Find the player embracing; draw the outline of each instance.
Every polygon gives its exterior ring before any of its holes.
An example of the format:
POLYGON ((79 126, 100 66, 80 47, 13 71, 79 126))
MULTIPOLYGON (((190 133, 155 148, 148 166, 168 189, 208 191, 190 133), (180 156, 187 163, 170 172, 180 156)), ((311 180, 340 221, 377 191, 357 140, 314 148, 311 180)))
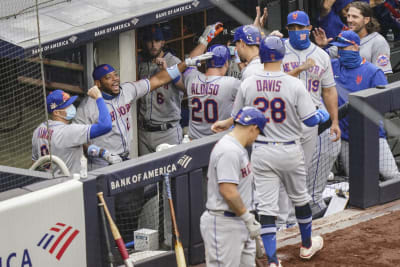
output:
MULTIPOLYGON (((264 136, 260 135, 255 142, 251 156, 252 168, 255 178, 256 195, 258 202, 257 210, 259 214, 262 227, 261 233, 270 266, 278 266, 279 262, 276 253, 276 228, 275 219, 278 214, 278 200, 280 183, 282 183, 295 207, 296 217, 300 228, 302 243, 300 250, 300 258, 309 259, 323 247, 323 240, 321 236, 311 237, 311 230, 312 216, 309 203, 310 197, 307 192, 306 181, 306 170, 302 147, 300 143, 302 122, 307 126, 311 127, 325 121, 329 118, 329 114, 322 109, 316 109, 302 82, 295 78, 281 71, 281 65, 285 52, 285 47, 281 39, 275 36, 269 36, 262 40, 260 46, 260 58, 265 70, 250 77, 243 81, 236 97, 233 110, 233 114, 242 107, 250 105, 256 107, 266 115, 267 123, 263 131, 264 136)), ((231 126, 233 118, 222 121, 213 124, 213 131, 221 131, 231 126)))
POLYGON ((233 130, 221 138, 214 147, 211 153, 207 176, 208 178, 206 211, 202 215, 200 221, 201 234, 205 244, 206 258, 206 265, 210 267, 229 266, 229 267, 254 266, 256 249, 254 238, 260 234, 260 224, 255 220, 255 216, 250 212, 253 205, 253 176, 246 146, 251 145, 264 128, 266 120, 262 112, 253 107, 243 107, 236 115, 234 120, 235 126, 233 130))

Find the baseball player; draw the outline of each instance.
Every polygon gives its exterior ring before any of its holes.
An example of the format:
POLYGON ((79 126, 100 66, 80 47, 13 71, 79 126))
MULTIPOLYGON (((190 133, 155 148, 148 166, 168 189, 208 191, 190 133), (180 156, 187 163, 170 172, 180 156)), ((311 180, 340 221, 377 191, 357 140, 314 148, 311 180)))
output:
MULTIPOLYGON (((47 110, 50 115, 50 119, 48 122, 48 128, 45 122, 39 125, 33 133, 32 142, 32 160, 36 161, 42 156, 48 155, 50 152, 63 160, 71 173, 80 173, 81 167, 80 159, 83 153, 82 145, 87 143, 96 138, 108 133, 111 129, 112 125, 110 116, 103 98, 99 89, 95 86, 88 91, 88 94, 95 104, 99 115, 97 120, 91 124, 70 124, 71 120, 75 117, 76 109, 73 104, 77 96, 70 97, 69 94, 61 90, 56 90, 50 93, 46 98, 47 110)), ((102 156, 106 158, 110 154, 104 150, 102 156)))
MULTIPOLYGON (((392 69, 390 61, 390 49, 389 45, 383 36, 379 34, 379 24, 373 16, 373 11, 368 3, 359 1, 350 3, 347 15, 347 22, 350 30, 352 30, 358 34, 361 40, 360 47, 360 55, 368 61, 372 63, 382 70, 386 74, 392 73, 392 69)), ((325 47, 334 39, 326 37, 324 30, 318 28, 313 33, 317 44, 322 47, 325 47)), ((338 47, 332 46, 327 49, 327 51, 332 58, 337 58, 338 54, 338 47)))
MULTIPOLYGON (((294 205, 303 243, 300 250, 300 257, 309 259, 323 247, 323 239, 319 236, 311 237, 311 229, 312 217, 309 202, 310 198, 307 192, 306 183, 306 170, 302 147, 300 143, 301 133, 301 122, 310 127, 325 121, 329 118, 329 114, 323 109, 316 109, 311 98, 301 81, 281 71, 281 65, 285 52, 285 46, 280 38, 275 36, 269 36, 262 40, 260 46, 260 58, 265 70, 256 74, 243 81, 236 97, 233 110, 233 114, 242 107, 248 105, 255 106, 264 113, 267 119, 267 123, 263 131, 264 136, 259 136, 255 142, 251 156, 252 168, 255 178, 256 197, 259 202, 257 207, 262 227, 261 233, 270 266, 279 265, 276 253, 276 232, 275 217, 278 213, 278 198, 281 181, 294 205)), ((212 127, 214 131, 224 130, 232 124, 232 119, 216 122, 212 127)))
MULTIPOLYGON (((318 127, 308 127, 303 124, 301 143, 303 147, 306 167, 307 171, 307 185, 309 194, 313 197, 316 187, 321 188, 319 180, 326 180, 327 176, 316 175, 318 168, 321 168, 318 162, 324 154, 319 153, 315 148, 322 142, 329 142, 336 141, 335 147, 339 146, 338 152, 340 149, 340 131, 338 119, 337 94, 330 59, 326 52, 311 42, 309 38, 311 27, 309 17, 304 11, 294 11, 289 14, 287 18, 287 27, 289 35, 289 39, 285 41, 286 53, 282 61, 283 69, 287 73, 293 75, 296 68, 311 59, 313 60, 313 66, 306 71, 298 72, 297 77, 303 82, 313 101, 313 105, 319 109, 327 109, 330 115, 332 122, 331 128, 323 136, 318 136, 318 127), (323 102, 321 101, 322 96, 323 102)), ((281 190, 279 203, 280 211, 278 222, 280 228, 284 224, 293 225, 296 221, 291 203, 282 186, 281 190)))
MULTIPOLYGON (((332 44, 339 48, 339 59, 333 59, 332 64, 339 94, 339 106, 348 101, 348 94, 354 92, 387 84, 387 80, 381 69, 378 68, 360 56, 360 38, 354 31, 343 31, 332 44)), ((400 174, 386 139, 386 134, 382 126, 379 130, 379 171, 384 179, 400 178, 400 174)), ((345 171, 348 176, 349 172, 349 143, 348 119, 345 118, 340 121, 340 126, 342 130, 342 141, 341 159, 344 165, 345 171)))
POLYGON ((323 0, 320 11, 320 15, 318 19, 319 25, 325 32, 328 38, 335 37, 343 30, 349 30, 348 26, 343 23, 343 21, 346 21, 348 6, 354 0, 323 0))
MULTIPOLYGON (((181 118, 181 103, 183 96, 183 92, 184 88, 177 88, 176 83, 178 79, 159 88, 147 94, 139 99, 139 121, 138 125, 139 147, 139 155, 142 155, 154 152, 157 146, 162 143, 166 143, 171 145, 181 143, 182 139, 182 129, 179 122, 181 118)), ((161 28, 155 25, 144 29, 143 38, 145 45, 145 53, 144 60, 139 63, 139 78, 142 79, 148 78, 157 73, 162 69, 172 66, 181 62, 177 57, 164 49, 165 39, 161 28)))
POLYGON ((239 27, 235 30, 233 42, 234 43, 239 57, 241 62, 245 62, 248 64, 241 71, 242 81, 256 72, 263 69, 263 65, 260 63, 259 54, 259 46, 261 38, 261 34, 260 29, 253 25, 245 25, 239 27))
MULTIPOLYGON (((132 101, 140 98, 159 87, 170 82, 175 79, 179 79, 181 73, 189 65, 196 65, 203 57, 199 56, 198 58, 188 58, 186 61, 173 66, 154 75, 149 79, 143 79, 136 82, 128 82, 120 84, 119 76, 111 65, 107 64, 100 65, 94 69, 93 76, 95 83, 101 91, 111 117, 112 123, 112 130, 108 133, 99 138, 92 140, 92 144, 98 147, 105 149, 115 155, 119 155, 123 160, 128 159, 132 131, 130 131, 131 119, 130 104, 132 101)), ((79 106, 75 120, 77 123, 86 124, 95 123, 98 119, 98 113, 94 107, 95 103, 93 100, 86 97, 79 106)), ((89 161, 88 166, 90 170, 110 165, 108 161, 101 157, 92 157, 89 161)))
POLYGON ((235 127, 231 132, 222 137, 214 147, 211 153, 207 176, 208 180, 206 210, 202 215, 200 221, 201 234, 205 245, 206 263, 207 267, 218 266, 255 266, 255 243, 254 238, 260 234, 260 225, 256 220, 254 215, 250 212, 253 205, 253 176, 247 151, 245 147, 252 144, 265 127, 266 120, 262 112, 253 107, 242 107, 234 118, 235 127))
POLYGON ((211 126, 216 121, 226 119, 230 117, 234 100, 241 81, 233 77, 224 76, 227 72, 230 56, 230 52, 226 46, 220 45, 213 45, 207 51, 213 53, 213 57, 206 62, 207 70, 205 74, 198 71, 194 68, 188 68, 183 75, 183 80, 187 91, 190 117, 189 118, 189 138, 196 139, 206 136, 212 135, 211 126))

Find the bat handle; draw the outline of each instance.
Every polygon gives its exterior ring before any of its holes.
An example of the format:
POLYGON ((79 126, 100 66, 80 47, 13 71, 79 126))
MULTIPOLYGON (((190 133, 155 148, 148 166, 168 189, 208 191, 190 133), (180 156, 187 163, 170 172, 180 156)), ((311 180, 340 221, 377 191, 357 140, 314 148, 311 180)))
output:
POLYGON ((169 173, 165 173, 167 174, 164 174, 164 179, 166 186, 166 190, 168 199, 172 199, 171 189, 169 177, 169 173))

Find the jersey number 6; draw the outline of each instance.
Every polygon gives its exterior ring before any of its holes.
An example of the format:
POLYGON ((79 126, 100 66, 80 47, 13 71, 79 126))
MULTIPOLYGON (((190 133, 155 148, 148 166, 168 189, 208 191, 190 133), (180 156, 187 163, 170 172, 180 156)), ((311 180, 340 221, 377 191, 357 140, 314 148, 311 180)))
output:
MULTIPOLYGON (((264 97, 259 97, 254 100, 253 105, 257 107, 258 109, 264 113, 269 109, 271 110, 271 117, 273 122, 278 123, 282 123, 286 118, 285 101, 280 98, 274 98, 270 101, 264 97)), ((270 122, 270 118, 266 118, 268 123, 270 122)))

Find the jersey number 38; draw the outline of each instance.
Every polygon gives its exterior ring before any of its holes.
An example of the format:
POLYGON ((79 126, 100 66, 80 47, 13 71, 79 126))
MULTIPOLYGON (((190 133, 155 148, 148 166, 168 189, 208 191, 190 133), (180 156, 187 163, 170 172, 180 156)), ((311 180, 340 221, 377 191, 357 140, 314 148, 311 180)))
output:
MULTIPOLYGON (((256 106, 261 112, 266 113, 270 108, 271 112, 271 118, 273 122, 277 123, 281 123, 286 119, 286 115, 285 102, 280 98, 274 98, 270 100, 269 100, 264 97, 258 97, 254 100, 253 105, 256 106)), ((271 119, 267 117, 267 123, 269 123, 271 119)))

